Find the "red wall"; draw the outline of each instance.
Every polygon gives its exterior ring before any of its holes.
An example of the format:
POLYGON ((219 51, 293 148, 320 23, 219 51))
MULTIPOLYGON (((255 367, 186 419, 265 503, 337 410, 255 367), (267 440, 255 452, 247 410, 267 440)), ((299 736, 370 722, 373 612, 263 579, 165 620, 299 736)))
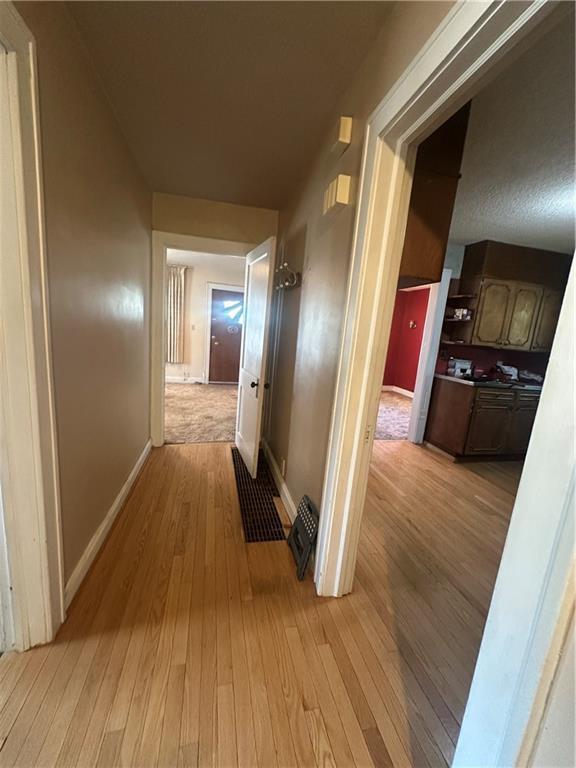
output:
POLYGON ((418 290, 404 291, 397 291, 386 365, 384 375, 383 384, 396 386, 410 391, 414 391, 420 351, 429 296, 429 288, 423 288, 418 290), (409 328, 410 321, 415 321, 417 327, 409 328))

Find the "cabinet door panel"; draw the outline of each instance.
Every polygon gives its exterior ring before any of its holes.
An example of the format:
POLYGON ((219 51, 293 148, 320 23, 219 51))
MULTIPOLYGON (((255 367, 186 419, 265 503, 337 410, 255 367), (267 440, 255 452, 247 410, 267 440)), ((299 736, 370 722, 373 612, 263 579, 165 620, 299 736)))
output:
POLYGON ((511 303, 510 319, 503 345, 521 349, 527 349, 531 347, 534 330, 542 296, 542 287, 535 285, 517 285, 511 303))
POLYGON ((525 454, 527 450, 536 414, 536 408, 527 408, 514 411, 512 415, 510 430, 507 448, 507 452, 513 454, 525 454))
POLYGON ((492 404, 477 404, 474 408, 471 420, 466 449, 466 454, 470 455, 481 454, 498 454, 506 452, 511 414, 511 406, 492 404))
POLYGON ((473 344, 496 345, 500 344, 504 335, 508 317, 508 311, 513 292, 510 284, 500 281, 486 280, 482 285, 472 341, 473 344))
POLYGON ((536 350, 547 351, 551 349, 557 325, 563 297, 562 291, 548 290, 544 292, 537 321, 532 343, 532 349, 536 350))

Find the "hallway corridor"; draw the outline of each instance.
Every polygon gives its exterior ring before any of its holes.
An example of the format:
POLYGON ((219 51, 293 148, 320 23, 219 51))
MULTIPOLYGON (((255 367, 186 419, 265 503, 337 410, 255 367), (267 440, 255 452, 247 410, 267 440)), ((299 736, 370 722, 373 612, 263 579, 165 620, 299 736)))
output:
POLYGON ((219 766, 435 766, 447 765, 453 752, 513 498, 511 494, 464 468, 408 443, 376 443, 355 593, 341 600, 316 599, 311 578, 299 583, 285 542, 244 545, 228 444, 166 446, 154 451, 100 555, 70 609, 68 619, 52 645, 0 658, 0 766, 219 766), (448 500, 455 490, 462 494, 456 505, 448 500))

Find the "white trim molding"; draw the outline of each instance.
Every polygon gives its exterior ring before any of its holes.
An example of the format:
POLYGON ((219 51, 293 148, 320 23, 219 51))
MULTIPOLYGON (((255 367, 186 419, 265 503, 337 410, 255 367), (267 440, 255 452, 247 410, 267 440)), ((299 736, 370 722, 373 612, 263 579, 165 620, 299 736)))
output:
POLYGON ((126 499, 144 466, 151 450, 151 442, 149 439, 129 475, 102 522, 95 532, 67 582, 65 589, 65 604, 67 609, 86 576, 99 551, 102 547, 112 526, 123 506, 126 499))
POLYGON ((204 382, 203 378, 197 377, 187 377, 186 375, 176 376, 171 376, 165 375, 165 383, 186 384, 193 384, 198 383, 203 384, 204 382))
POLYGON ((429 286, 429 297, 419 359, 408 432, 408 440, 419 444, 423 442, 431 395, 447 300, 452 273, 451 269, 443 269, 441 281, 429 286))
POLYGON ((394 385, 382 385, 381 390, 383 392, 392 392, 408 397, 412 399, 414 396, 414 392, 394 385))
POLYGON ((165 312, 165 290, 167 249, 174 249, 233 256, 244 256, 254 248, 253 244, 171 233, 154 230, 152 234, 151 308, 151 331, 150 410, 151 438, 153 447, 164 445, 164 394, 165 372, 165 336, 164 332, 165 312))
MULTIPOLYGON (((474 96, 489 75, 520 42, 524 46, 529 33, 548 24, 547 16, 558 18, 569 11, 560 4, 538 0, 521 2, 457 2, 408 69, 370 117, 366 131, 347 296, 323 491, 315 575, 318 594, 340 596, 352 590, 374 433, 409 205, 412 172, 417 144, 474 96)), ((572 273, 560 319, 535 426, 505 548, 454 762, 455 767, 514 765, 523 736, 555 620, 566 575, 567 550, 573 558, 574 409, 572 377, 574 344, 573 307, 574 277, 572 273)))
POLYGON ((52 640, 65 615, 58 459, 53 387, 43 202, 43 189, 35 40, 11 2, 0 2, 0 48, 2 52, 2 107, 0 193, 0 398, 0 476, 13 611, 13 646, 20 651, 52 640))
POLYGON ((292 522, 295 520, 297 513, 297 506, 290 492, 274 456, 267 442, 263 440, 262 446, 277 487, 282 501, 292 522))

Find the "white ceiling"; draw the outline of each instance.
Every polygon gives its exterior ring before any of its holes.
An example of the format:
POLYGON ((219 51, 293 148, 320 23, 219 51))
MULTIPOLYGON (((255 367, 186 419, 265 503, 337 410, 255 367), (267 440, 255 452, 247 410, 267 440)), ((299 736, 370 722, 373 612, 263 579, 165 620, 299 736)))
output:
POLYGON ((279 209, 286 202, 303 179, 329 125, 334 105, 380 30, 391 3, 387 2, 71 2, 67 4, 80 30, 121 127, 152 190, 214 200, 279 209))
POLYGON ((208 266, 228 267, 235 268, 239 264, 244 264, 246 257, 233 256, 172 249, 167 249, 167 264, 191 267, 208 266))
POLYGON ((470 118, 450 235, 451 247, 487 239, 570 253, 574 248, 574 126, 575 102, 573 15, 569 17, 547 33, 472 100, 470 118))

